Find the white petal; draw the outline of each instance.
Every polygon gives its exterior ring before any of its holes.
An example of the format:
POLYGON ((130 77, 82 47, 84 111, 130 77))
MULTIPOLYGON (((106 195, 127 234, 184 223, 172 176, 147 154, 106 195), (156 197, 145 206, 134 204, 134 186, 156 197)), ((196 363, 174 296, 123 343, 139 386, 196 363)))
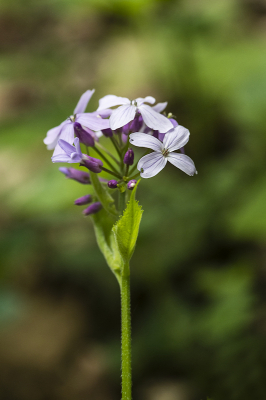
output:
POLYGON ((168 161, 175 166, 180 169, 187 174, 191 176, 192 176, 196 173, 197 173, 193 160, 189 157, 187 155, 175 153, 170 153, 167 157, 168 161))
POLYGON ((110 118, 110 126, 112 130, 115 130, 125 125, 134 119, 136 112, 136 107, 132 105, 123 105, 114 110, 110 118))
POLYGON ((68 121, 63 121, 60 125, 56 127, 49 130, 46 137, 43 141, 47 146, 47 149, 50 150, 54 149, 57 143, 61 132, 64 126, 64 125, 68 124, 68 121))
POLYGON ((113 95, 107 95, 100 99, 99 102, 99 106, 97 110, 100 110, 107 109, 114 106, 121 105, 130 104, 130 100, 126 98, 113 95))
POLYGON ((142 170, 144 171, 139 174, 143 178, 150 178, 158 174, 165 166, 167 162, 167 160, 162 154, 162 153, 157 152, 153 152, 141 158, 138 163, 137 168, 140 172, 142 170))
POLYGON ((109 121, 108 119, 104 119, 97 115, 93 113, 80 113, 82 114, 77 114, 76 118, 76 122, 77 122, 86 127, 92 130, 96 131, 109 128, 109 121))
POLYGON ((161 142, 156 138, 155 137, 148 134, 146 133, 136 132, 131 134, 130 133, 130 137, 129 142, 134 145, 138 147, 143 147, 151 149, 158 152, 162 152, 163 146, 162 142, 161 142))
POLYGON ((138 98, 134 101, 136 101, 138 106, 139 106, 145 102, 147 102, 151 104, 154 104, 156 100, 155 99, 155 98, 151 96, 147 96, 144 98, 138 98))
POLYGON ((52 156, 51 160, 55 163, 60 162, 70 162, 71 158, 65 153, 61 153, 63 154, 57 154, 59 155, 52 156))
POLYGON ((94 93, 95 91, 95 89, 91 90, 87 90, 85 93, 84 92, 80 98, 74 111, 74 114, 83 113, 85 110, 90 99, 94 93))
POLYGON ((178 126, 167 133, 165 135, 163 142, 164 148, 168 150, 170 152, 177 150, 186 145, 189 139, 190 131, 179 124, 178 126))
POLYGON ((142 104, 142 105, 138 107, 139 111, 141 114, 146 125, 151 128, 159 131, 162 133, 164 133, 168 131, 173 128, 173 126, 169 119, 155 111, 152 107, 148 106, 149 105, 142 104))
POLYGON ((167 106, 168 102, 161 102, 163 103, 158 103, 154 106, 152 107, 153 109, 154 110, 159 113, 163 111, 167 106))

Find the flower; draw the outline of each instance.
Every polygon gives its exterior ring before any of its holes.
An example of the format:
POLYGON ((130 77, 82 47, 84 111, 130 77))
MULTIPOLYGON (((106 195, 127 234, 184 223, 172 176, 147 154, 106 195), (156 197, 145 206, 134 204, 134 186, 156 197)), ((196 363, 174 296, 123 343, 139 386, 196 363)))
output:
POLYGON ((107 184, 109 188, 113 189, 117 188, 118 182, 115 180, 109 180, 107 184))
POLYGON ((124 158, 123 160, 124 164, 129 165, 133 165, 134 161, 134 153, 132 149, 130 147, 125 154, 124 158))
POLYGON ((69 117, 68 119, 64 121, 58 126, 49 130, 45 139, 44 138, 44 142, 47 146, 47 149, 50 150, 55 149, 53 155, 53 156, 57 156, 58 154, 62 154, 62 149, 58 143, 59 139, 61 139, 69 143, 69 144, 73 144, 74 138, 74 122, 78 123, 84 127, 94 131, 100 131, 98 130, 109 128, 109 120, 101 118, 101 116, 109 115, 108 110, 102 110, 102 112, 84 113, 85 110, 90 99, 94 92, 94 90, 87 90, 80 98, 76 107, 74 111, 74 115, 69 117))
POLYGON ((137 181, 133 179, 134 180, 130 180, 127 184, 127 188, 130 190, 133 190, 137 183, 137 181))
MULTIPOLYGON (((110 126, 113 131, 127 124, 134 119, 136 114, 139 113, 141 114, 145 124, 150 128, 158 130, 162 132, 166 132, 173 128, 173 126, 169 119, 157 112, 150 106, 143 103, 147 102, 154 105, 155 99, 150 96, 143 98, 138 98, 132 101, 126 98, 120 97, 113 95, 108 95, 99 100, 99 106, 97 110, 98 112, 104 109, 119 105, 120 107, 113 111, 110 117, 110 126)), ((164 102, 162 106, 161 104, 158 109, 162 110, 165 104, 164 102)))
POLYGON ((85 216, 89 215, 94 214, 101 210, 102 206, 103 205, 99 202, 96 202, 92 204, 84 210, 83 209, 83 213, 85 216))
POLYGON ((83 196, 79 198, 74 201, 74 204, 79 206, 81 205, 85 205, 91 202, 92 200, 92 195, 88 194, 88 195, 83 196))
POLYGON ((72 179, 83 184, 89 184, 91 183, 90 179, 90 175, 86 172, 79 170, 78 170, 74 168, 60 167, 59 169, 64 175, 65 173, 66 178, 72 179))
POLYGON ((144 133, 137 132, 130 135, 130 143, 139 147, 146 147, 155 151, 141 158, 138 163, 137 168, 141 172, 140 175, 144 178, 150 178, 156 175, 164 168, 168 161, 175 166, 192 177, 197 172, 194 163, 191 158, 183 154, 178 153, 174 153, 174 151, 179 149, 185 145, 188 142, 190 133, 187 129, 180 125, 179 125, 166 134, 162 142, 158 139, 144 133))

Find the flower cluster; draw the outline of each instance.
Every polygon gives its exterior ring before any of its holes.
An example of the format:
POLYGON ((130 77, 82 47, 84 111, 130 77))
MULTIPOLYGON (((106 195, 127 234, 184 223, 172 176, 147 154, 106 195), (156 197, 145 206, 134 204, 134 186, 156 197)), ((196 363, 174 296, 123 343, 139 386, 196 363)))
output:
MULTIPOLYGON (((143 178, 150 178, 158 174, 166 165, 168 161, 187 174, 191 176, 197 173, 192 159, 184 154, 184 147, 188 142, 190 133, 187 129, 177 123, 170 113, 168 116, 161 114, 167 106, 167 102, 155 104, 155 99, 150 96, 133 100, 113 95, 108 95, 100 99, 98 109, 90 113, 85 112, 88 103, 95 90, 87 90, 81 97, 72 115, 56 127, 49 130, 44 141, 48 150, 53 150, 52 162, 76 163, 90 171, 97 174, 104 171, 116 178, 110 180, 100 179, 101 183, 110 189, 117 189, 121 194, 127 190, 132 190, 136 184, 136 179, 139 175, 143 178), (100 136, 109 137, 119 157, 116 157, 99 143, 100 136), (148 149, 146 153, 138 162, 134 164, 134 150, 128 144, 148 149), (90 148, 98 154, 99 158, 89 156, 90 148)), ((78 169, 62 167, 58 169, 64 173, 67 178, 75 180, 83 184, 91 184, 90 173, 78 169)), ((98 199, 90 195, 86 195, 75 201, 75 205, 83 205, 91 203, 83 212, 86 216, 98 212, 102 206, 98 199)))

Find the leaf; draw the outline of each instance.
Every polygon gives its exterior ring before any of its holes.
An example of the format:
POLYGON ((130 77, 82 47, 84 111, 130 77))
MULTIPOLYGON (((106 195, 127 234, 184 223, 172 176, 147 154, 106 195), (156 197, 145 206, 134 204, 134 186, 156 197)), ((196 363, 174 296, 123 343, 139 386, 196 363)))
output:
POLYGON ((91 172, 90 175, 92 184, 95 192, 104 209, 114 217, 117 217, 118 213, 115 207, 114 200, 110 194, 109 195, 107 187, 104 187, 99 180, 98 175, 95 173, 91 172))
POLYGON ((104 256, 107 263, 110 268, 117 278, 120 284, 121 278, 121 272, 123 263, 114 235, 112 231, 113 223, 113 219, 103 208, 101 211, 93 215, 92 216, 96 238, 99 247, 104 256))
POLYGON ((114 234, 117 244, 119 250, 122 258, 124 262, 124 265, 128 265, 134 251, 138 235, 140 223, 143 211, 135 199, 135 195, 138 183, 137 183, 132 193, 129 201, 123 215, 117 222, 114 226, 112 230, 114 234))

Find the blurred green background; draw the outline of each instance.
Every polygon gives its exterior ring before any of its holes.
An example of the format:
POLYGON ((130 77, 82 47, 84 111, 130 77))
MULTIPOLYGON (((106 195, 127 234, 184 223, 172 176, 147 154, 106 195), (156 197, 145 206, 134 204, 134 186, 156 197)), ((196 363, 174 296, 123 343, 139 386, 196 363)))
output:
POLYGON ((205 400, 208 396, 215 400, 262 400, 266 398, 266 243, 266 134, 266 4, 265 0, 74 0, 0 0, 0 224, 0 397, 4 400, 116 400, 120 398, 120 311, 118 286, 97 247, 90 219, 82 217, 80 208, 73 206, 73 200, 87 193, 87 187, 66 179, 50 161, 51 154, 42 142, 47 130, 57 125, 71 114, 81 94, 88 89, 97 89, 87 109, 94 112, 100 97, 110 94, 132 98, 152 95, 159 101, 169 101, 167 111, 176 115, 178 122, 191 130, 191 139, 185 150, 195 161, 199 174, 192 179, 170 165, 155 178, 143 180, 137 192, 144 211, 137 248, 132 261, 133 367, 134 400, 205 400))

